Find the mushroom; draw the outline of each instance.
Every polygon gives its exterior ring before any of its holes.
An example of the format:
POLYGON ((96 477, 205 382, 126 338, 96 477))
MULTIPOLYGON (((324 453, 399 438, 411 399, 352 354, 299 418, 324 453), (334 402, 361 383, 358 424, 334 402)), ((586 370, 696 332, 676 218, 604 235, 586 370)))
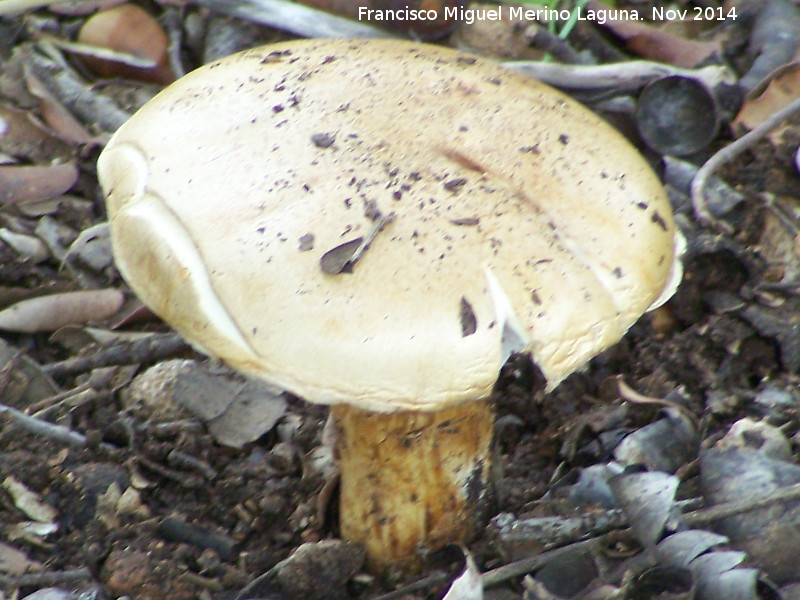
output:
POLYGON ((553 389, 562 379, 621 338, 644 311, 667 300, 680 279, 679 240, 662 185, 630 144, 596 115, 555 90, 484 60, 449 49, 404 41, 323 39, 288 42, 254 49, 208 64, 168 87, 118 130, 98 160, 98 174, 107 199, 114 253, 121 274, 140 298, 200 350, 312 402, 330 404, 339 430, 341 536, 364 544, 373 569, 414 569, 424 550, 467 539, 476 531, 487 496, 492 432, 491 393, 501 367, 511 353, 528 352, 553 389))

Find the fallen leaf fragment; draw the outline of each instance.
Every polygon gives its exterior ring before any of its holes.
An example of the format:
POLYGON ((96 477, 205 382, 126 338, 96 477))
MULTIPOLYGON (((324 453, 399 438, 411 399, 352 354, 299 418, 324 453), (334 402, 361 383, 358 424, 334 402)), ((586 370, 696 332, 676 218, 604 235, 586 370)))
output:
POLYGON ((59 524, 55 522, 44 523, 32 521, 23 521, 8 526, 3 529, 3 533, 9 541, 15 541, 19 539, 37 542, 43 538, 58 531, 59 529, 59 524))
POLYGON ((14 232, 6 228, 0 228, 0 240, 9 246, 23 258, 35 263, 39 263, 47 259, 50 255, 46 246, 38 237, 14 232))
POLYGON ((56 159, 63 161, 69 160, 73 153, 71 147, 48 130, 32 115, 31 111, 23 111, 8 103, 1 103, 0 108, 0 151, 32 163, 42 163, 56 159))
POLYGON ((76 262, 98 272, 112 264, 113 258, 109 234, 109 227, 107 222, 102 222, 82 231, 70 247, 63 261, 68 264, 76 262))
POLYGON ((104 289, 61 293, 33 298, 20 301, 0 312, 0 329, 28 333, 53 331, 67 325, 104 320, 119 311, 124 301, 124 293, 115 289, 104 289))
POLYGON ((44 200, 56 197, 70 189, 77 182, 78 170, 75 164, 70 163, 50 166, 0 166, 0 204, 4 204, 44 200))
POLYGON ((49 376, 43 372, 41 365, 28 357, 18 349, 6 343, 0 339, 0 368, 5 372, 13 373, 13 377, 7 379, 7 384, 3 392, 3 402, 13 405, 21 405, 26 406, 52 396, 61 391, 49 376))
POLYGON ((7 544, 0 542, 0 572, 10 575, 19 575, 31 570, 37 570, 42 566, 38 563, 29 559, 25 553, 7 544))
POLYGON ((40 501, 38 495, 29 489, 22 483, 12 476, 7 476, 2 483, 2 487, 12 498, 15 506, 27 516, 36 521, 43 523, 49 523, 54 521, 57 517, 57 512, 53 507, 40 501))
POLYGON ((99 12, 87 20, 78 35, 78 41, 82 44, 104 48, 150 61, 155 66, 143 68, 109 57, 82 55, 81 60, 95 73, 105 78, 122 77, 167 84, 176 79, 169 65, 167 52, 169 40, 159 22, 146 11, 133 4, 125 4, 111 9, 99 12))
POLYGON ((47 88, 33 73, 29 66, 24 66, 26 89, 40 101, 39 110, 47 124, 64 140, 77 144, 88 144, 94 141, 93 137, 78 120, 47 88))
POLYGON ((800 96, 800 61, 795 61, 782 67, 772 74, 771 79, 761 93, 747 98, 732 123, 734 130, 751 130, 764 121, 773 114, 786 107, 794 100, 800 96))
POLYGON ((130 406, 139 404, 147 408, 154 420, 178 418, 184 409, 207 424, 210 432, 218 443, 226 446, 239 448, 255 440, 274 427, 286 412, 287 403, 279 391, 262 381, 232 376, 226 371, 216 371, 208 365, 190 360, 175 359, 158 363, 135 378, 128 390, 125 401, 130 406))

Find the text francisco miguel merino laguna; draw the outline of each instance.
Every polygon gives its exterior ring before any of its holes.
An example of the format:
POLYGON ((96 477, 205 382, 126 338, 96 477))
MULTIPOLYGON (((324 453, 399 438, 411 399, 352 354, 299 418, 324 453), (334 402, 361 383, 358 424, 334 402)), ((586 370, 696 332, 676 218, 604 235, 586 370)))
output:
MULTIPOLYGON (((442 16, 448 20, 457 20, 470 24, 476 21, 497 21, 506 17, 510 19, 548 21, 570 19, 571 11, 567 9, 551 9, 546 6, 533 9, 515 6, 500 6, 489 9, 473 9, 461 7, 445 7, 442 16)), ((370 21, 437 21, 440 15, 438 10, 411 9, 407 6, 402 9, 371 9, 359 6, 358 19, 370 21)), ((682 19, 698 20, 703 18, 721 20, 727 17, 736 18, 735 9, 729 10, 725 15, 722 8, 700 9, 667 9, 652 7, 651 20, 658 21, 682 19)), ((585 10, 578 7, 578 20, 593 21, 602 24, 610 20, 616 21, 625 20, 644 20, 643 16, 638 11, 627 9, 609 9, 585 10)))

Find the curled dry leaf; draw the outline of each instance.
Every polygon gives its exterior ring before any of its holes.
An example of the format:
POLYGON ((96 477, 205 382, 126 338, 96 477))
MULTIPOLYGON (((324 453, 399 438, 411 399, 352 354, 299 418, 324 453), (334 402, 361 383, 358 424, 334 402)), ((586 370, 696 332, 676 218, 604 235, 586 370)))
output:
POLYGON ((101 222, 82 231, 71 245, 63 259, 63 264, 77 279, 81 283, 81 287, 89 288, 102 287, 101 279, 98 275, 113 264, 113 258, 107 222, 101 222))
POLYGON ((53 331, 66 325, 104 320, 119 311, 124 301, 124 293, 115 289, 106 289, 60 293, 24 300, 0 311, 0 329, 29 333, 48 331, 53 331))
POLYGON ((659 471, 638 473, 624 473, 610 479, 609 484, 619 505, 625 514, 638 541, 647 548, 653 547, 663 536, 666 527, 675 509, 675 496, 679 482, 678 478, 659 471))
POLYGON ((98 56, 81 55, 81 60, 95 73, 105 78, 121 77, 163 83, 169 83, 175 79, 168 60, 168 37, 156 19, 144 10, 132 4, 126 4, 111 9, 99 12, 86 21, 79 33, 78 39, 80 43, 108 49, 152 61, 155 66, 146 68, 130 65, 120 61, 98 56))
POLYGON ((76 165, 71 163, 48 166, 0 166, 0 204, 4 204, 44 200, 56 197, 70 189, 77 182, 78 172, 76 165))
MULTIPOLYGON (((697 598, 703 600, 728 600, 735 598, 742 600, 757 600, 756 591, 761 585, 759 570, 739 566, 748 557, 744 552, 715 547, 728 542, 727 532, 718 532, 724 535, 703 530, 687 529, 675 503, 675 492, 678 486, 677 478, 658 472, 627 473, 611 480, 611 485, 639 543, 651 550, 661 566, 685 568, 691 572, 697 587, 697 598)), ((735 489, 737 497, 741 497, 743 489, 761 489, 761 481, 732 482, 728 489, 735 489)), ((701 455, 701 478, 706 496, 705 465, 701 455)))
MULTIPOLYGON (((700 456, 700 481, 703 495, 708 505, 713 505, 741 500, 743 490, 747 490, 747 499, 756 500, 776 494, 783 489, 800 483, 800 467, 793 462, 777 459, 771 456, 771 444, 765 443, 760 448, 733 446, 706 449, 700 456)), ((775 502, 764 507, 719 519, 714 524, 715 531, 730 538, 738 549, 746 551, 756 565, 765 570, 772 579, 780 583, 800 581, 795 554, 800 538, 796 525, 800 512, 800 502, 795 500, 775 502)), ((750 440, 758 444, 758 434, 750 432, 750 440)))
POLYGON ((673 473, 695 456, 697 440, 697 429, 692 420, 686 417, 685 412, 672 408, 668 408, 663 411, 663 417, 633 432, 622 440, 614 450, 614 458, 625 466, 644 465, 653 470, 673 473))

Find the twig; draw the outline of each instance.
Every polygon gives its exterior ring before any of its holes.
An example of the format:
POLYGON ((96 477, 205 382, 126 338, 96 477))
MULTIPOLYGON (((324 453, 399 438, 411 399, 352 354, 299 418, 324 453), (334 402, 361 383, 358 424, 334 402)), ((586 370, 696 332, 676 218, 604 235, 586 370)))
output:
POLYGON ((542 552, 536 555, 488 571, 482 575, 482 582, 484 587, 491 587, 515 577, 518 577, 531 572, 540 568, 551 561, 559 559, 566 555, 579 551, 590 549, 596 543, 596 539, 590 539, 547 551, 542 552))
POLYGON ((778 503, 800 500, 800 483, 788 486, 781 487, 766 495, 754 498, 747 498, 741 501, 728 502, 715 505, 683 514, 682 518, 688 525, 697 525, 706 524, 713 521, 738 515, 778 503))
MULTIPOLYGON (((542 552, 534 556, 519 560, 486 572, 482 576, 482 584, 484 588, 495 586, 510 579, 524 575, 540 568, 549 562, 560 559, 565 555, 590 548, 597 541, 593 539, 579 542, 551 550, 542 552)), ((445 573, 437 573, 411 583, 401 588, 375 598, 372 600, 391 600, 444 583, 449 579, 445 573)))
POLYGON ((37 52, 33 51, 26 57, 28 61, 26 67, 71 114, 80 119, 81 123, 90 124, 101 129, 106 132, 113 132, 130 118, 130 114, 119 108, 114 101, 108 97, 97 94, 76 74, 37 52))
POLYGON ((55 394, 32 403, 26 406, 26 410, 35 415, 40 411, 48 408, 64 400, 92 388, 88 383, 85 383, 75 387, 55 394))
POLYGON ((619 91, 636 89, 655 79, 675 75, 680 75, 700 81, 712 89, 729 78, 729 72, 726 68, 718 66, 710 66, 697 69, 678 68, 662 63, 647 61, 634 61, 597 65, 565 65, 552 62, 534 61, 510 61, 502 63, 504 67, 560 88, 591 90, 614 88, 619 91))
POLYGON ((73 410, 79 407, 92 403, 102 402, 109 399, 111 395, 111 391, 105 391, 101 392, 93 388, 89 388, 82 391, 69 395, 53 405, 44 407, 38 410, 33 410, 29 409, 32 416, 40 418, 47 418, 50 414, 63 407, 73 410))
POLYGON ((42 366, 42 370, 53 378, 57 378, 87 372, 97 368, 154 361, 172 357, 189 349, 185 341, 177 334, 169 334, 165 335, 155 334, 146 338, 132 341, 120 342, 113 346, 101 349, 92 356, 75 358, 42 366))
POLYGON ((72 570, 56 571, 18 575, 0 575, 0 587, 10 588, 29 587, 37 586, 42 587, 74 582, 91 578, 93 573, 87 568, 81 568, 72 570))
POLYGON ((611 571, 600 575, 591 582, 582 590, 570 600, 583 600, 593 596, 593 592, 602 586, 608 584, 621 581, 626 573, 639 573, 658 564, 658 560, 653 549, 645 549, 640 553, 632 556, 624 561, 611 571))
POLYGON ((217 472, 210 464, 198 458, 176 449, 172 449, 166 456, 167 463, 171 466, 176 466, 180 468, 192 469, 198 471, 207 479, 212 480, 217 477, 217 472))
POLYGON ((730 233, 730 227, 716 220, 708 208, 705 196, 705 189, 708 179, 719 167, 753 146, 784 121, 800 113, 800 97, 782 109, 775 113, 748 133, 721 149, 707 160, 697 172, 691 183, 691 201, 695 216, 701 224, 714 225, 730 233))
POLYGON ((10 417, 12 421, 30 433, 56 442, 63 443, 75 447, 83 447, 87 446, 87 438, 83 435, 63 426, 51 423, 35 417, 26 414, 12 407, 0 403, 0 415, 4 414, 10 417))
POLYGON ((165 478, 176 482, 184 487, 192 489, 196 489, 203 486, 203 482, 200 477, 192 475, 185 475, 177 471, 161 465, 142 454, 137 454, 133 459, 140 465, 153 472, 165 478))

